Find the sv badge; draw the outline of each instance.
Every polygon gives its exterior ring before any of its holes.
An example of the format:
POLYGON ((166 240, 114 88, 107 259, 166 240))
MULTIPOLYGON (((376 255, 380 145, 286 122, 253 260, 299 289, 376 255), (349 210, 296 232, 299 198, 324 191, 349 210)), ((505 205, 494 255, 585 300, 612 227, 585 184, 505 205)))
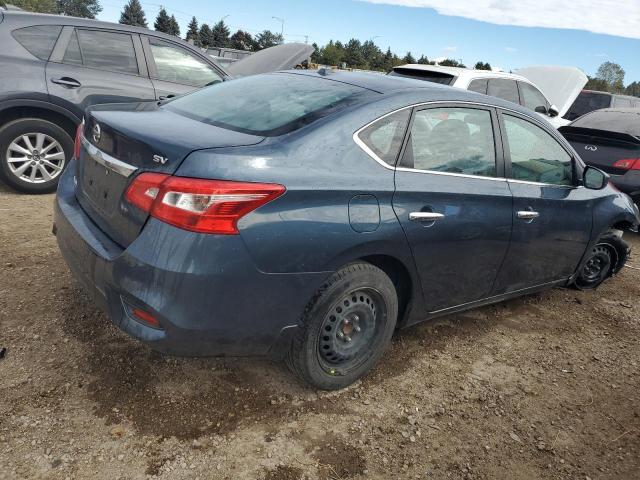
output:
POLYGON ((166 164, 168 160, 168 158, 160 155, 153 155, 153 161, 162 165, 166 164))

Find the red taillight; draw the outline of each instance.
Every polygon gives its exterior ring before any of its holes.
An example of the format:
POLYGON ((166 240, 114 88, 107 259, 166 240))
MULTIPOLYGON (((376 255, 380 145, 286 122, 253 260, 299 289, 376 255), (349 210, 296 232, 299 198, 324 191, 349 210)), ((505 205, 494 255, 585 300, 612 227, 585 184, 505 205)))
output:
POLYGON ((132 308, 131 311, 134 317, 143 323, 154 328, 160 329, 161 327, 159 321, 150 313, 141 309, 137 308, 132 308))
POLYGON ((640 158, 630 158, 626 159, 621 159, 616 161, 613 165, 613 167, 626 170, 640 170, 640 158))
POLYGON ((256 183, 221 180, 212 180, 178 177, 155 173, 141 173, 130 185, 125 196, 130 203, 147 212, 155 218, 180 228, 201 233, 226 234, 230 235, 239 233, 237 229, 237 222, 245 215, 281 195, 285 192, 285 187, 277 184, 256 183))
POLYGON ((84 126, 84 119, 78 126, 76 130, 75 140, 74 147, 74 151, 73 155, 76 160, 80 158, 81 140, 81 138, 84 126))

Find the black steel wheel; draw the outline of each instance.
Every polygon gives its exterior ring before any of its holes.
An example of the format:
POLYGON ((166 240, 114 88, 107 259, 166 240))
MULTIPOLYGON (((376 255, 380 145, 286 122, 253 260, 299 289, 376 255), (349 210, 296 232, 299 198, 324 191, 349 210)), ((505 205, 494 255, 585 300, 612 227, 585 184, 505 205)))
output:
POLYGON ((576 286, 580 289, 592 289, 598 286, 609 276, 613 266, 612 252, 610 246, 598 244, 591 252, 575 281, 576 286))
POLYGON ((396 322, 398 307, 397 293, 393 284, 385 273, 373 265, 362 262, 348 265, 331 276, 319 290, 309 304, 302 318, 287 359, 288 365, 295 374, 308 383, 318 388, 330 390, 343 388, 365 375, 377 362, 382 355, 391 338, 396 322))

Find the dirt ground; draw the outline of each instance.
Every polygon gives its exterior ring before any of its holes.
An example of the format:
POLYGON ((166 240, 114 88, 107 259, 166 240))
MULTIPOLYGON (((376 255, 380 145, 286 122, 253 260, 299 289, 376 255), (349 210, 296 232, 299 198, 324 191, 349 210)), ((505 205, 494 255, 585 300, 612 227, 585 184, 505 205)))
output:
MULTIPOLYGON (((334 479, 640 479, 640 262, 633 256, 629 267, 594 293, 557 289, 442 319, 398 334, 379 367, 363 381, 337 394, 314 391, 298 383, 284 367, 261 359, 187 359, 161 356, 123 334, 91 305, 64 265, 51 232, 53 196, 16 195, 0 184, 0 347, 8 348, 0 363, 0 479, 256 479, 263 480, 334 479)), ((629 239, 640 252, 640 236, 629 239)))

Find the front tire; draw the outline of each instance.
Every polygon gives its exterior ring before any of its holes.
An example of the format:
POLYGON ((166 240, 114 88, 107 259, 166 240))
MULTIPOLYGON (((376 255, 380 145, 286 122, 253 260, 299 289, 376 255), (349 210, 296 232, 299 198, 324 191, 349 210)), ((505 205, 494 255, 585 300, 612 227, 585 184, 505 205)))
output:
POLYGON ((5 183, 19 191, 32 194, 48 193, 54 191, 56 187, 61 174, 73 155, 73 140, 65 130, 51 122, 35 118, 26 118, 12 121, 0 128, 0 176, 5 183))
POLYGON ((294 374, 309 384, 319 389, 334 390, 346 387, 366 374, 378 361, 389 343, 396 324, 398 312, 398 297, 393 283, 382 270, 368 263, 358 262, 348 265, 332 275, 321 287, 308 305, 300 321, 298 331, 293 340, 287 360, 288 365, 294 374))

